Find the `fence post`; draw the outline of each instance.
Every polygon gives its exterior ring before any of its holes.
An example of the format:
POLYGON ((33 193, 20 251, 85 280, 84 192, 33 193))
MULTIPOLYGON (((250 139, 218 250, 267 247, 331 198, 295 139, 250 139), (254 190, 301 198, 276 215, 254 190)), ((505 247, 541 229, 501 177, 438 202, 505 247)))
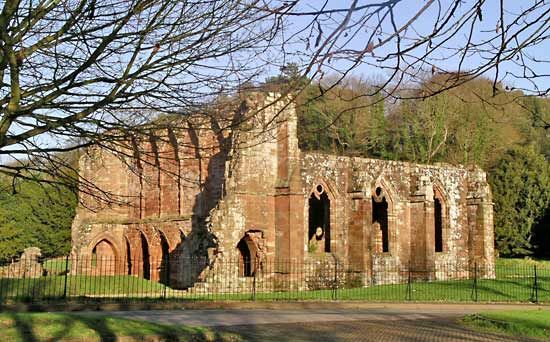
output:
POLYGON ((338 268, 338 260, 335 256, 334 261, 335 259, 334 276, 333 290, 332 299, 335 300, 337 299, 337 295, 338 279, 338 274, 337 276, 338 268))
POLYGON ((253 280, 252 297, 252 301, 255 301, 256 299, 256 277, 257 271, 256 268, 253 272, 253 280))
POLYGON ((69 255, 67 255, 65 259, 65 269, 64 276, 65 274, 64 281, 64 287, 63 298, 66 299, 67 295, 67 283, 69 268, 68 264, 69 260, 69 255))
POLYGON ((472 296, 474 301, 476 302, 478 301, 477 282, 477 262, 474 262, 474 278, 472 292, 472 296))
POLYGON ((169 255, 163 255, 164 259, 164 264, 165 268, 164 273, 165 278, 164 281, 163 295, 163 299, 166 300, 167 294, 167 288, 169 287, 170 283, 170 259, 169 255))
POLYGON ((412 299, 412 290, 411 285, 412 287, 411 270, 411 265, 409 261, 408 271, 408 275, 407 288, 406 300, 411 301, 412 299))
POLYGON ((537 269, 535 264, 534 267, 534 280, 531 298, 531 301, 535 303, 538 303, 538 284, 537 269))

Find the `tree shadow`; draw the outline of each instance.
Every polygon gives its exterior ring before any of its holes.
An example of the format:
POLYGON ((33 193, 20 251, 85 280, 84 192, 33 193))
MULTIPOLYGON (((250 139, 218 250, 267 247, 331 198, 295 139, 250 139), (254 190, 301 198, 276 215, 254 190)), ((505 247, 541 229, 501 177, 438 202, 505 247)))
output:
MULTIPOLYGON (((187 288, 192 287, 197 283, 205 280, 204 270, 212 265, 218 246, 218 242, 216 237, 209 227, 209 220, 212 210, 218 206, 225 194, 225 175, 232 170, 226 170, 228 163, 233 138, 232 133, 224 135, 222 127, 215 117, 210 117, 207 130, 214 133, 216 144, 212 146, 201 146, 201 136, 200 131, 206 128, 197 126, 189 120, 187 124, 187 132, 192 146, 194 157, 197 163, 200 183, 199 187, 200 191, 196 195, 193 202, 191 222, 191 231, 170 253, 169 258, 170 270, 167 274, 174 271, 181 276, 171 286, 177 288, 187 288), (218 151, 208 156, 204 151, 213 149, 218 151)), ((235 123, 241 119, 242 114, 246 109, 242 108, 235 113, 231 122, 235 123)))
POLYGON ((33 342, 44 341, 57 341, 67 339, 71 340, 75 339, 82 340, 92 339, 107 342, 117 341, 126 338, 132 338, 132 340, 187 341, 231 341, 238 340, 230 334, 208 329, 186 327, 182 326, 158 324, 152 325, 141 321, 125 320, 109 322, 110 317, 102 314, 98 315, 92 313, 87 315, 75 314, 23 313, 11 313, 4 316, 13 322, 0 321, 1 325, 8 328, 14 328, 20 340, 33 342), (137 325, 148 324, 147 330, 139 331, 132 331, 132 324, 137 325))
POLYGON ((23 341, 35 342, 39 341, 38 340, 34 333, 32 329, 32 324, 25 320, 19 315, 17 314, 10 314, 9 317, 14 320, 15 326, 20 336, 23 341))

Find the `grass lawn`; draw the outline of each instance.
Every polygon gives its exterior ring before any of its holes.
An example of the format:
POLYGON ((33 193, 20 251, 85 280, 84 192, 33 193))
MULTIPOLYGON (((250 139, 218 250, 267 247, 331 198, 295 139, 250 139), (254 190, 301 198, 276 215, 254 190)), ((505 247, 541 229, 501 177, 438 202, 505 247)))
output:
POLYGON ((492 312, 486 312, 467 316, 462 320, 465 325, 474 329, 478 330, 502 333, 518 336, 532 337, 550 341, 550 309, 542 309, 540 310, 518 311, 492 312))
MULTIPOLYGON (((384 285, 356 288, 331 290, 263 292, 257 290, 255 300, 328 300, 332 299, 345 300, 399 301, 420 301, 463 302, 470 301, 491 302, 526 302, 533 300, 532 279, 513 278, 504 280, 478 280, 476 292, 472 280, 441 281, 412 283, 409 290, 406 284, 384 285)), ((202 294, 185 294, 183 298, 202 300, 249 300, 253 297, 249 291, 248 293, 202 294)), ((550 302, 550 277, 539 278, 539 289, 538 296, 539 302, 550 302)), ((170 290, 167 297, 171 297, 170 290)))
POLYGON ((59 298, 64 296, 71 297, 85 296, 92 297, 103 297, 107 296, 118 297, 134 296, 139 297, 160 297, 164 292, 165 286, 160 283, 133 276, 80 276, 48 276, 47 277, 19 279, 15 278, 6 278, 0 279, 0 296, 6 298, 17 298, 21 299, 32 298, 59 298))
POLYGON ((0 327, 4 340, 11 341, 56 341, 66 339, 74 339, 90 341, 114 341, 122 337, 129 338, 133 337, 136 341, 140 341, 147 337, 158 337, 162 340, 191 341, 242 341, 236 334, 220 333, 204 328, 198 328, 154 323, 143 321, 137 321, 119 318, 100 316, 91 316, 55 313, 0 313, 0 327))
POLYGON ((44 261, 42 264, 43 268, 47 271, 48 275, 55 275, 64 274, 68 271, 70 270, 71 264, 71 260, 67 260, 66 258, 62 257, 58 258, 50 259, 44 261))

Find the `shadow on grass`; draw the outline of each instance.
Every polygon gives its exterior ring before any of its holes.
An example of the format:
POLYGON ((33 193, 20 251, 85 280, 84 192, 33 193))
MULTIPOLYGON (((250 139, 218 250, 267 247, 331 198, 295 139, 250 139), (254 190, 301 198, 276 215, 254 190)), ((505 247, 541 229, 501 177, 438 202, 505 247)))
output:
POLYGON ((464 324, 477 330, 496 332, 516 336, 540 338, 544 338, 548 339, 548 331, 550 331, 550 315, 539 312, 523 312, 519 311, 511 314, 491 313, 485 313, 466 316, 463 320, 464 324))
POLYGON ((14 314, 15 315, 10 315, 13 320, 16 329, 22 341, 27 341, 34 342, 39 340, 35 337, 35 336, 32 329, 32 325, 26 320, 22 319, 20 315, 14 314))
POLYGON ((135 340, 188 341, 239 341, 240 339, 237 335, 208 329, 169 325, 104 316, 54 313, 0 313, 0 326, 6 339, 10 341, 31 341, 29 342, 68 340, 76 339, 80 340, 108 342, 120 340, 135 340))

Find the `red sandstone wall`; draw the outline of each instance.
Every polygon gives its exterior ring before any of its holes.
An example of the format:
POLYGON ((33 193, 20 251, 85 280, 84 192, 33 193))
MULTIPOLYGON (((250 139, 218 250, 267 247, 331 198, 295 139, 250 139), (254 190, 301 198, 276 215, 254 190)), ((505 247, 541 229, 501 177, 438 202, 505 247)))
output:
MULTIPOLYGON (((105 149, 90 148, 80 159, 81 178, 101 190, 92 195, 82 191, 79 198, 84 205, 79 206, 73 226, 73 255, 91 259, 92 252, 98 243, 102 246, 106 240, 114 249, 110 252, 102 251, 103 255, 112 255, 119 259, 123 258, 142 259, 144 254, 140 238, 141 234, 145 237, 150 261, 150 279, 159 280, 160 261, 163 257, 160 235, 166 240, 171 254, 191 253, 197 249, 196 234, 205 227, 202 223, 210 210, 215 207, 221 197, 227 155, 221 148, 219 138, 205 121, 197 121, 192 125, 175 130, 169 129, 154 131, 155 136, 147 135, 141 137, 134 150, 124 150, 119 155, 105 149)), ((143 265, 134 264, 129 267, 117 267, 117 273, 128 273, 139 275, 143 274, 143 265)), ((86 263, 84 272, 89 272, 93 267, 86 263)))
MULTIPOLYGON (((293 108, 279 104, 266 109, 239 132, 234 132, 230 150, 220 149, 220 136, 206 122, 196 122, 178 131, 162 130, 154 137, 143 137, 138 141, 139 150, 126 153, 134 158, 121 158, 105 150, 92 150, 81 159, 82 176, 128 201, 119 205, 99 205, 89 195, 81 194, 81 199, 96 211, 80 207, 73 228, 73 254, 88 257, 95 245, 105 238, 114 248, 103 253, 143 260, 142 236, 146 240, 151 280, 162 280, 160 262, 163 257, 163 238, 167 241, 170 255, 191 256, 208 254, 211 258, 238 256, 237 243, 251 233, 261 246, 261 254, 269 260, 308 260, 319 256, 308 252, 308 200, 314 188, 321 183, 330 199, 330 252, 341 261, 351 263, 351 268, 374 278, 388 266, 409 267, 432 271, 429 278, 445 278, 438 269, 444 265, 459 269, 475 263, 493 265, 492 203, 485 175, 481 170, 461 167, 425 165, 359 158, 340 157, 299 151, 296 134, 296 114, 293 108), (373 231, 372 197, 377 187, 381 187, 388 204, 389 253, 381 252, 379 232, 373 231), (434 190, 445 200, 444 251, 436 253, 434 249, 434 190)), ((118 267, 117 271, 143 276, 144 264, 131 263, 129 267, 118 267)), ((178 271, 172 271, 169 279, 174 283, 185 283, 178 271)), ((269 97, 253 99, 247 106, 254 109, 258 101, 274 100, 269 97)))
MULTIPOLYGON (((408 163, 358 158, 339 157, 321 154, 304 153, 301 169, 305 207, 311 190, 317 183, 322 182, 327 185, 336 205, 331 205, 331 226, 335 231, 333 252, 338 254, 341 258, 375 273, 377 268, 381 269, 391 264, 421 270, 437 270, 444 266, 449 269, 467 269, 473 262, 490 266, 494 264, 493 248, 492 205, 485 174, 482 170, 446 165, 421 165, 408 163), (378 254, 374 248, 370 197, 379 185, 391 197, 389 218, 390 238, 390 252, 378 254), (435 252, 434 227, 434 186, 446 200, 443 236, 445 248, 443 252, 435 252)), ((307 231, 308 212, 305 208, 303 231, 307 231)))

